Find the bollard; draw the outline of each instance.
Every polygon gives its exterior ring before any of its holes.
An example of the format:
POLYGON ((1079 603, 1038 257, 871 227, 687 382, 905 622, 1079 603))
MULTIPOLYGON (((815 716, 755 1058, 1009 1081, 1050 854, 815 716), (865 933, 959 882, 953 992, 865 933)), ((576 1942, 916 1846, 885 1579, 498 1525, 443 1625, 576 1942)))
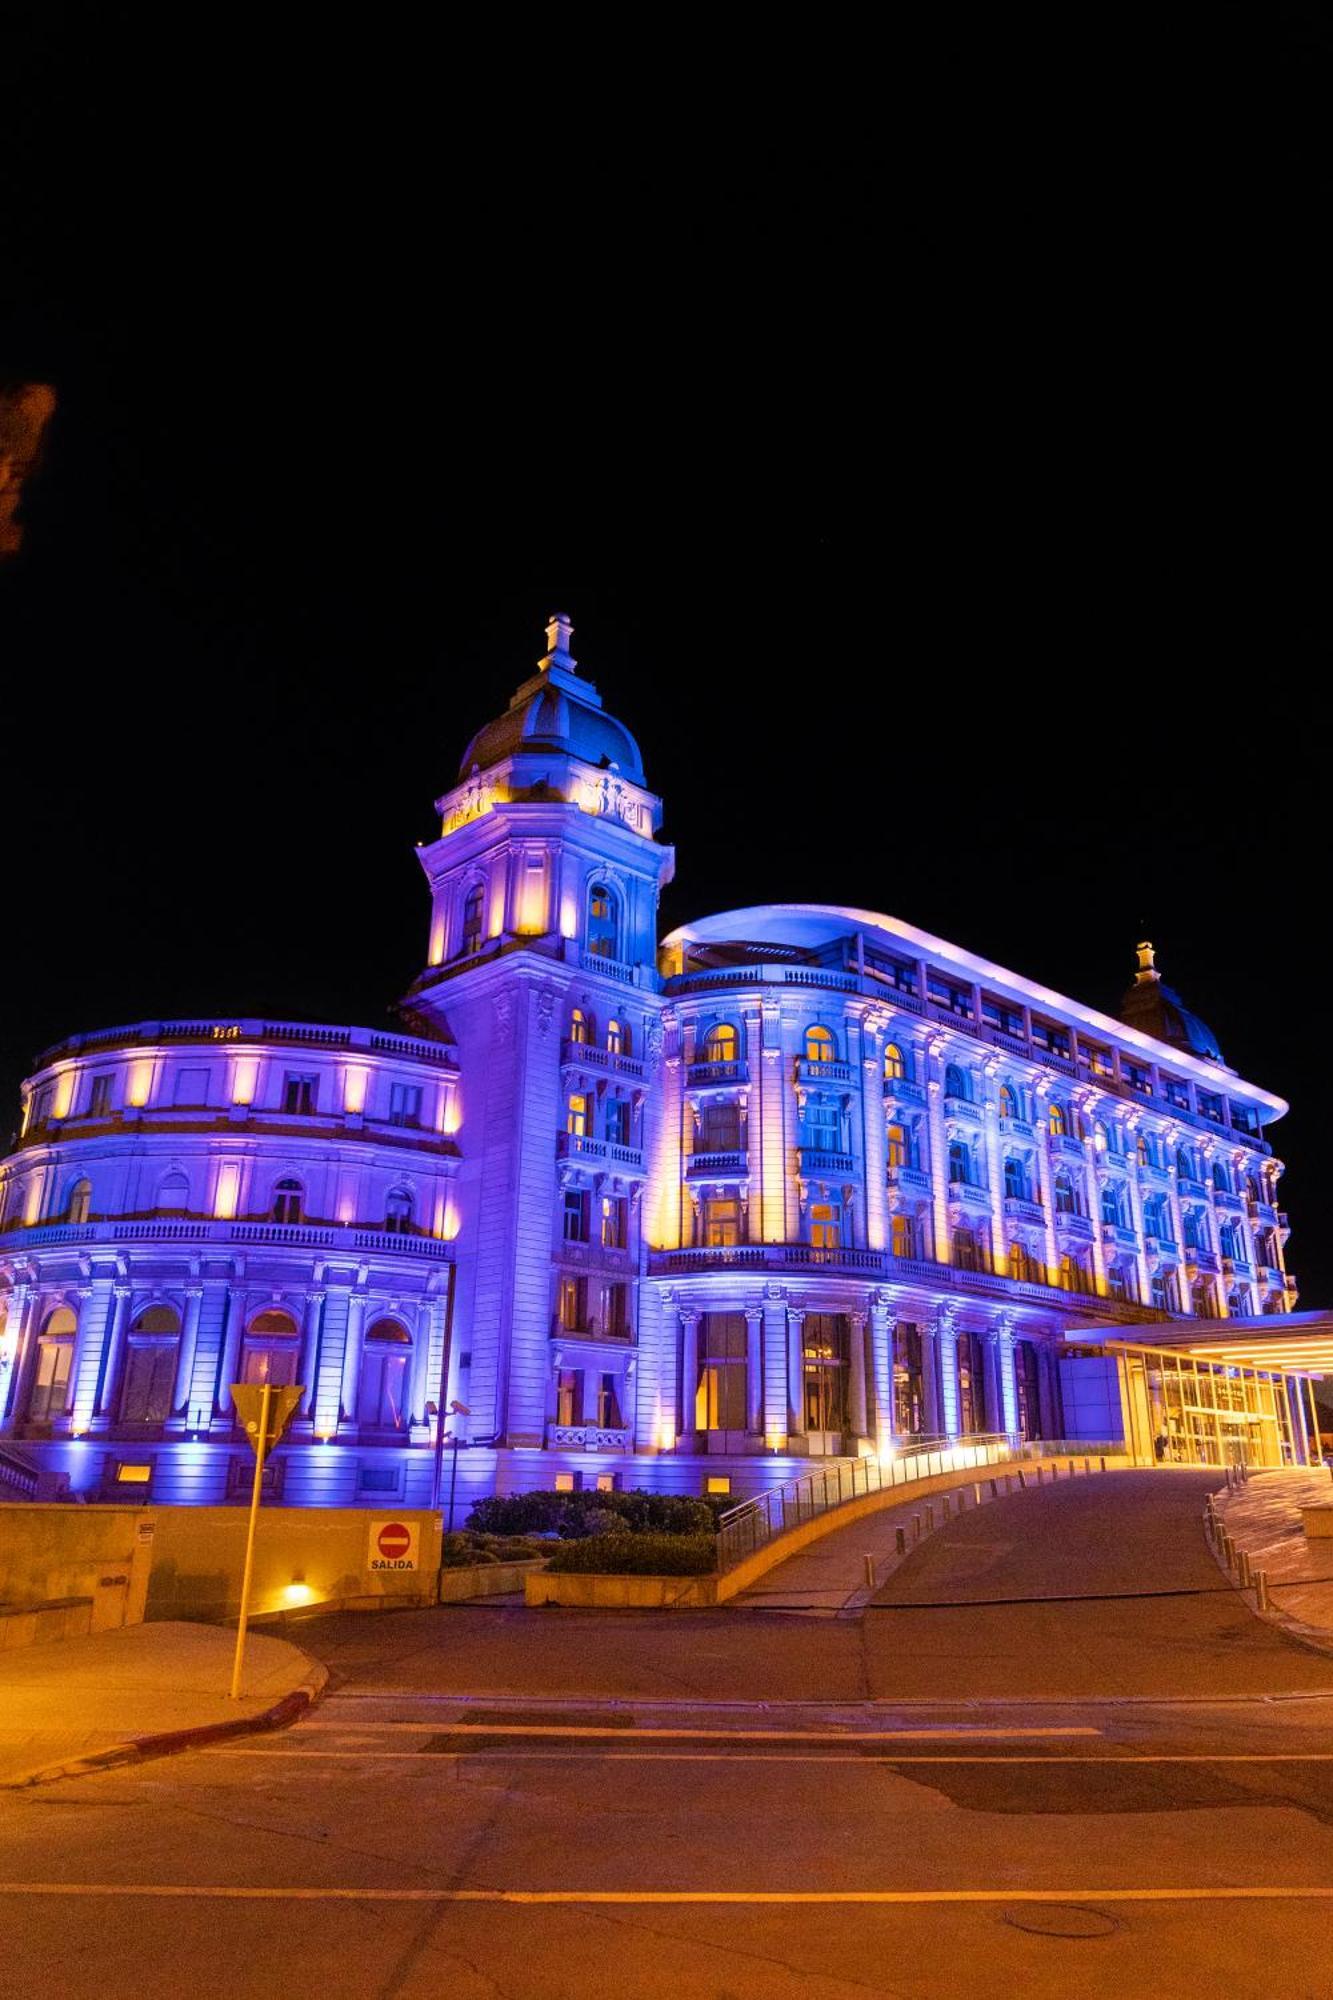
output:
POLYGON ((1241 1590, 1250 1588, 1252 1584, 1251 1558, 1246 1550, 1242 1549, 1238 1551, 1238 1571, 1241 1590))
POLYGON ((1255 1572, 1256 1609, 1261 1612, 1267 1612, 1270 1608, 1267 1578, 1266 1572, 1261 1569, 1255 1572))
POLYGON ((949 1497, 945 1496, 942 1501, 942 1522, 947 1523, 951 1517, 951 1501, 949 1497))
POLYGON ((867 1553, 864 1557, 865 1583, 867 1588, 873 1589, 875 1584, 875 1559, 873 1555, 867 1553))
POLYGON ((906 1556, 906 1533, 904 1528, 900 1526, 895 1531, 896 1553, 900 1556, 906 1556))
POLYGON ((996 1499, 999 1497, 998 1488, 998 1480, 992 1477, 989 1481, 990 1494, 992 1499, 996 1499))
POLYGON ((925 1510, 925 1515, 927 1532, 933 1531, 934 1525, 934 1510, 933 1503, 927 1503, 925 1510))
POLYGON ((1083 1467, 1085 1476, 1090 1476, 1091 1470, 1091 1463, 1090 1458, 1085 1457, 1083 1461, 1083 1467))
MULTIPOLYGON (((1036 1471, 1036 1482, 1039 1487, 1042 1483, 1043 1477, 1043 1468, 1038 1464, 1036 1471)), ((1023 1476, 1020 1473, 1020 1482, 1023 1476)))
POLYGON ((974 1504, 979 1507, 982 1505, 982 1492, 980 1483, 975 1483, 973 1487, 974 1499, 974 1504))
POLYGON ((913 1514, 913 1541, 919 1541, 921 1534, 921 1516, 919 1512, 913 1514))
POLYGON ((1106 1473, 1106 1460, 1104 1455, 1099 1458, 1099 1466, 1102 1473, 1106 1473))
POLYGON ((1021 1469, 1017 1474, 1018 1483, 1021 1490, 1026 1490, 1026 1481, 1024 1472, 1021 1469))

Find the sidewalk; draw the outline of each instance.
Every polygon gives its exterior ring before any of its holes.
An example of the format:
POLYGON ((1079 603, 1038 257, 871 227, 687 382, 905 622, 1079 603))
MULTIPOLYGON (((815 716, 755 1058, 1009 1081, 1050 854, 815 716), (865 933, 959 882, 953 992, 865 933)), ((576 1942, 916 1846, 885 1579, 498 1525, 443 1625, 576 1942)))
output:
POLYGON ((1333 1650, 1333 1540, 1306 1542, 1299 1511, 1303 1505, 1333 1504, 1333 1481, 1324 1467, 1252 1474, 1244 1485, 1231 1491, 1220 1486, 1214 1497, 1217 1517, 1254 1566, 1267 1574, 1271 1618, 1297 1637, 1324 1650, 1333 1650))
POLYGON ((911 1485, 903 1489, 900 1502, 825 1535, 775 1567, 729 1602, 740 1609, 781 1611, 815 1617, 855 1616, 921 1541, 951 1520, 989 1504, 993 1498, 1036 1488, 1040 1469, 1042 1486, 1073 1477, 1098 1477, 1098 1459, 1091 1458, 1092 1473, 1085 1476, 1082 1459, 1061 1458, 1057 1460, 1013 1462, 962 1473, 948 1491, 915 1492, 911 1485), (873 1558, 873 1582, 866 1578, 865 1557, 873 1558), (905 1554, 898 1554, 897 1531, 903 1530, 905 1554))
POLYGON ((233 1703, 228 1695, 235 1636, 233 1629, 192 1623, 154 1622, 0 1654, 0 1789, 168 1752, 215 1735, 246 1732, 291 1722, 318 1697, 327 1679, 327 1670, 287 1641, 253 1633, 248 1636, 242 1697, 233 1703))

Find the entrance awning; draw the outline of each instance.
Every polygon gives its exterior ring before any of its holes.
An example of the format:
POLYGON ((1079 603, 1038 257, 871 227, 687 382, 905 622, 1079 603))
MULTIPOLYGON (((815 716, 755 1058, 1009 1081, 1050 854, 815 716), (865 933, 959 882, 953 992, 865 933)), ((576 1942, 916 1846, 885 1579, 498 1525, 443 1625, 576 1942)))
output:
MULTIPOLYGON (((1181 1320, 1143 1324, 1140 1328, 1108 1327, 1098 1343, 1113 1352, 1129 1349, 1179 1353, 1195 1360, 1230 1366, 1256 1368, 1286 1375, 1333 1376, 1333 1313, 1310 1312, 1218 1321, 1181 1320)), ((1088 1330, 1066 1329, 1065 1339, 1073 1343, 1088 1340, 1088 1330)))

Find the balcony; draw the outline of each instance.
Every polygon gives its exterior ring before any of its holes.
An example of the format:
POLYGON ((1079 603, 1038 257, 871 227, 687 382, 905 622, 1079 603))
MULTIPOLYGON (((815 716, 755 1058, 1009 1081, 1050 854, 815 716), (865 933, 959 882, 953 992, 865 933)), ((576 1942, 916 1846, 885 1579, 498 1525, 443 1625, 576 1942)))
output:
POLYGON ((1186 1247, 1185 1254, 1185 1261, 1201 1273, 1215 1275, 1219 1269, 1219 1260, 1216 1254, 1209 1250, 1196 1247, 1186 1247))
POLYGON ((958 1119, 965 1119, 977 1124, 983 1121, 983 1108, 969 1099, 953 1095, 946 1095, 943 1100, 945 1118, 958 1119))
POLYGON ((1138 1248, 1138 1237, 1135 1230, 1120 1224, 1105 1223, 1101 1224, 1101 1236, 1104 1244, 1117 1249, 1123 1249, 1136 1252, 1138 1248))
POLYGON ((614 1142, 592 1138, 581 1134, 562 1132, 557 1135, 557 1157, 609 1161, 615 1164, 641 1170, 643 1166, 643 1151, 614 1142))
POLYGON ((1023 1197, 1006 1195, 1004 1202, 1004 1211, 1006 1218, 1012 1221, 1044 1225, 1047 1213, 1040 1204, 1023 1197))
POLYGON ((919 1167, 904 1165, 890 1165, 886 1171, 886 1185, 891 1188, 895 1187, 904 1191, 926 1195, 930 1194, 930 1179, 928 1174, 919 1167))
POLYGON ((884 1079, 883 1096, 886 1107, 897 1105, 919 1107, 925 1104, 925 1092, 923 1086, 905 1077, 884 1079))
POLYGON ((1253 1274, 1253 1267, 1250 1261, 1243 1257, 1225 1257, 1221 1258, 1222 1275, 1226 1278, 1240 1278, 1249 1279, 1253 1274))
POLYGON ((852 1064, 839 1061, 809 1061, 803 1058, 798 1058, 795 1065, 796 1082, 818 1085, 849 1084, 857 1082, 857 1071, 852 1064))
POLYGON ((430 1236, 337 1224, 311 1223, 280 1224, 265 1220, 235 1220, 193 1219, 165 1216, 159 1219, 103 1219, 79 1224, 59 1223, 22 1226, 0 1232, 0 1242, 21 1244, 25 1248, 87 1243, 150 1242, 242 1243, 299 1249, 372 1250, 398 1255, 448 1260, 453 1256, 453 1243, 430 1236))
POLYGON ((687 1087, 695 1089, 749 1084, 749 1067, 747 1061, 696 1061, 688 1066, 686 1074, 687 1087))
POLYGON ((1057 1211, 1054 1218, 1057 1232, 1066 1237, 1080 1241, 1091 1242, 1094 1236, 1094 1227, 1090 1218, 1078 1213, 1057 1211))
POLYGON ((548 1426, 548 1447, 555 1449, 569 1449, 596 1452, 628 1452, 631 1448, 632 1434, 628 1427, 606 1428, 593 1425, 565 1425, 553 1424, 548 1426))
POLYGON ((566 1038, 561 1044, 561 1060, 563 1065, 584 1068, 639 1079, 644 1075, 644 1064, 642 1060, 617 1052, 609 1051, 585 1042, 579 1042, 566 1038))
POLYGON ((1268 1203, 1256 1200, 1247 1200, 1247 1209, 1251 1221, 1272 1226, 1278 1223, 1278 1211, 1268 1203))
POLYGON ((852 1155, 803 1145, 798 1148, 801 1176, 828 1175, 852 1175, 855 1171, 855 1163, 852 1155))
POLYGON ((950 1203, 978 1211, 988 1211, 990 1204, 989 1191, 983 1186, 966 1182, 950 1182, 948 1190, 948 1196, 950 1203))
POLYGON ((1246 1204, 1241 1196, 1214 1188, 1213 1193, 1213 1201, 1215 1208, 1226 1213, 1242 1215, 1246 1212, 1246 1204))
POLYGON ((1209 1192, 1205 1184, 1182 1175, 1178 1177, 1177 1185, 1178 1191, 1182 1198, 1190 1198, 1200 1200, 1205 1200, 1209 1192))
POLYGON ((1074 1159, 1082 1162, 1085 1156, 1083 1142, 1067 1134, 1048 1134, 1048 1147, 1052 1155, 1074 1159))
POLYGON ((715 1152, 700 1152, 687 1156, 686 1165, 687 1178, 720 1178, 742 1176, 748 1172, 748 1158, 745 1151, 735 1149, 715 1152))
POLYGON ((1001 1116, 998 1121, 998 1128, 1001 1135, 1033 1140, 1035 1136, 1034 1127, 1026 1121, 1013 1117, 1001 1116))
POLYGON ((554 1260, 559 1265, 633 1275, 630 1251, 627 1246, 617 1248, 589 1242, 561 1241, 556 1250, 554 1260))
POLYGON ((648 1265, 650 1275, 658 1276, 736 1268, 752 1270, 823 1269, 869 1273, 881 1277, 891 1277, 901 1262, 885 1251, 838 1246, 818 1247, 806 1244, 755 1243, 719 1246, 702 1246, 649 1252, 648 1265))

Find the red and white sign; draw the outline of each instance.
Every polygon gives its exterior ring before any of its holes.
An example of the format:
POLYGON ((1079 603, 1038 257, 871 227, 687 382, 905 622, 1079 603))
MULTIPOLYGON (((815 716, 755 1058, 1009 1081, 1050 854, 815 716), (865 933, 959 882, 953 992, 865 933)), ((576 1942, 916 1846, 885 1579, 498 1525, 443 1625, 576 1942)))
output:
POLYGON ((419 1566, 419 1525, 399 1519, 376 1519, 370 1523, 368 1569, 377 1572, 415 1572, 419 1566))

